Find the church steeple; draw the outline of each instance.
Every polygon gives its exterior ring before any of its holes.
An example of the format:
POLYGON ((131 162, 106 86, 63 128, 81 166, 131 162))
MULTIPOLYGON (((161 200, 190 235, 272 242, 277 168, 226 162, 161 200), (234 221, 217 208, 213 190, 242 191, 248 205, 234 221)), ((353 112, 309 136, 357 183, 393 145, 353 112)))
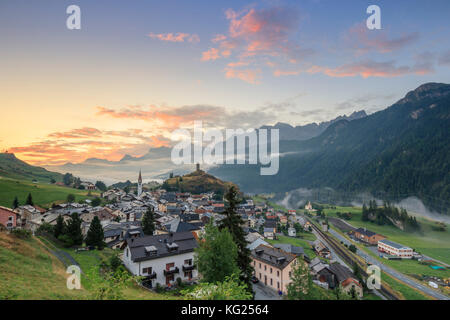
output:
POLYGON ((137 196, 140 197, 142 193, 142 180, 141 169, 139 172, 138 183, 137 192, 137 196))

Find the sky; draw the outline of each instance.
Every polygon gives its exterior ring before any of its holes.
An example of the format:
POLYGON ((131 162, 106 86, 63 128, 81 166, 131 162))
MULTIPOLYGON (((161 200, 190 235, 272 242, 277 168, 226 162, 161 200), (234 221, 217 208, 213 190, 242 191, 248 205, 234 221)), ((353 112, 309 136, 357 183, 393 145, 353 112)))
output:
POLYGON ((362 109, 370 113, 386 108, 420 85, 427 82, 450 82, 450 2, 445 0, 419 1, 310 0, 298 1, 189 1, 43 0, 39 1, 1 0, 0 8, 0 149, 15 153, 20 159, 39 165, 56 165, 68 162, 78 163, 92 157, 119 161, 124 155, 141 156, 151 148, 171 145, 171 131, 180 128, 189 128, 195 120, 202 120, 206 126, 221 128, 252 128, 282 122, 298 125, 324 121, 362 109), (381 8, 381 30, 370 30, 366 27, 367 7, 374 4, 381 8), (81 9, 81 30, 68 30, 66 8, 74 3, 81 9))

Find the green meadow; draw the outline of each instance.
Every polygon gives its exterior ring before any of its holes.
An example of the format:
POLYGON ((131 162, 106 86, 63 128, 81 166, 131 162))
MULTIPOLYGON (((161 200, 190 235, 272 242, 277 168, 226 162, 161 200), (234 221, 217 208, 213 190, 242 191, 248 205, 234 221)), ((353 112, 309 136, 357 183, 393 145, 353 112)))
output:
POLYGON ((99 196, 99 192, 91 192, 92 196, 88 196, 88 190, 82 190, 60 186, 48 183, 32 183, 31 181, 17 180, 0 177, 0 206, 11 207, 15 196, 17 195, 20 205, 24 205, 28 194, 31 193, 34 204, 44 207, 50 207, 52 203, 64 202, 69 194, 73 194, 77 202, 81 200, 89 199, 93 199, 94 196, 99 196))

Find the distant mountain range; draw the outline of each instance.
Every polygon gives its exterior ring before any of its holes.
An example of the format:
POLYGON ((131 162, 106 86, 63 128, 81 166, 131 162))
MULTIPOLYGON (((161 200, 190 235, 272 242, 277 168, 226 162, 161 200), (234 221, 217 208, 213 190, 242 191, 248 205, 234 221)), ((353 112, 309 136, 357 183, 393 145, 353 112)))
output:
POLYGON ((273 126, 262 126, 261 129, 279 129, 280 139, 283 140, 305 140, 310 139, 319 135, 322 133, 332 124, 339 121, 344 120, 350 121, 366 117, 367 115, 363 109, 362 111, 354 112, 349 116, 340 116, 330 121, 318 123, 313 123, 301 126, 296 126, 294 127, 289 124, 283 123, 278 123, 273 126))
MULTIPOLYGON (((90 158, 80 163, 68 163, 58 166, 46 166, 47 169, 63 173, 69 172, 86 180, 90 180, 94 181, 101 179, 109 184, 128 180, 135 181, 137 178, 137 173, 141 168, 144 180, 156 179, 161 182, 166 179, 171 172, 177 175, 185 174, 194 170, 194 165, 186 165, 178 166, 173 164, 171 160, 171 148, 167 147, 161 147, 157 148, 151 148, 148 153, 140 157, 134 157, 126 154, 120 161, 111 161, 103 159, 90 158)), ((332 124, 343 119, 350 121, 355 119, 359 119, 366 116, 365 111, 353 112, 350 116, 340 116, 330 121, 324 122, 318 124, 314 123, 303 126, 298 126, 294 127, 288 124, 278 123, 274 126, 266 126, 260 127, 265 129, 276 128, 280 129, 280 135, 283 140, 303 140, 317 136, 332 124)))
POLYGON ((285 154, 280 158, 279 173, 273 176, 259 176, 259 165, 224 165, 211 169, 210 173, 220 178, 235 182, 246 192, 280 192, 289 191, 299 188, 317 188, 326 187, 349 192, 364 192, 401 199, 409 195, 414 195, 423 200, 425 204, 441 212, 449 213, 450 183, 450 84, 427 83, 410 92, 402 99, 388 108, 365 117, 350 121, 343 119, 332 123, 318 136, 302 141, 290 141, 284 140, 280 142, 280 153, 285 154))

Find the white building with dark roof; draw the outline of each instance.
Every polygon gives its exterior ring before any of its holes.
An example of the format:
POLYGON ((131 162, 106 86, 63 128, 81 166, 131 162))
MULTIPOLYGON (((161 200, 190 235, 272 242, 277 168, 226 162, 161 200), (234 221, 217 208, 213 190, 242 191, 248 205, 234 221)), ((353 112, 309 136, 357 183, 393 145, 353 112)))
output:
POLYGON ((197 240, 192 232, 180 232, 178 233, 173 233, 149 236, 127 240, 122 260, 125 266, 133 275, 146 277, 145 281, 149 286, 153 287, 158 283, 163 286, 172 286, 178 277, 185 281, 192 281, 198 278, 198 273, 194 265, 194 249, 198 247, 197 240))
POLYGON ((394 242, 386 239, 385 239, 378 241, 378 251, 390 255, 399 257, 403 259, 411 259, 413 256, 413 249, 394 242))

